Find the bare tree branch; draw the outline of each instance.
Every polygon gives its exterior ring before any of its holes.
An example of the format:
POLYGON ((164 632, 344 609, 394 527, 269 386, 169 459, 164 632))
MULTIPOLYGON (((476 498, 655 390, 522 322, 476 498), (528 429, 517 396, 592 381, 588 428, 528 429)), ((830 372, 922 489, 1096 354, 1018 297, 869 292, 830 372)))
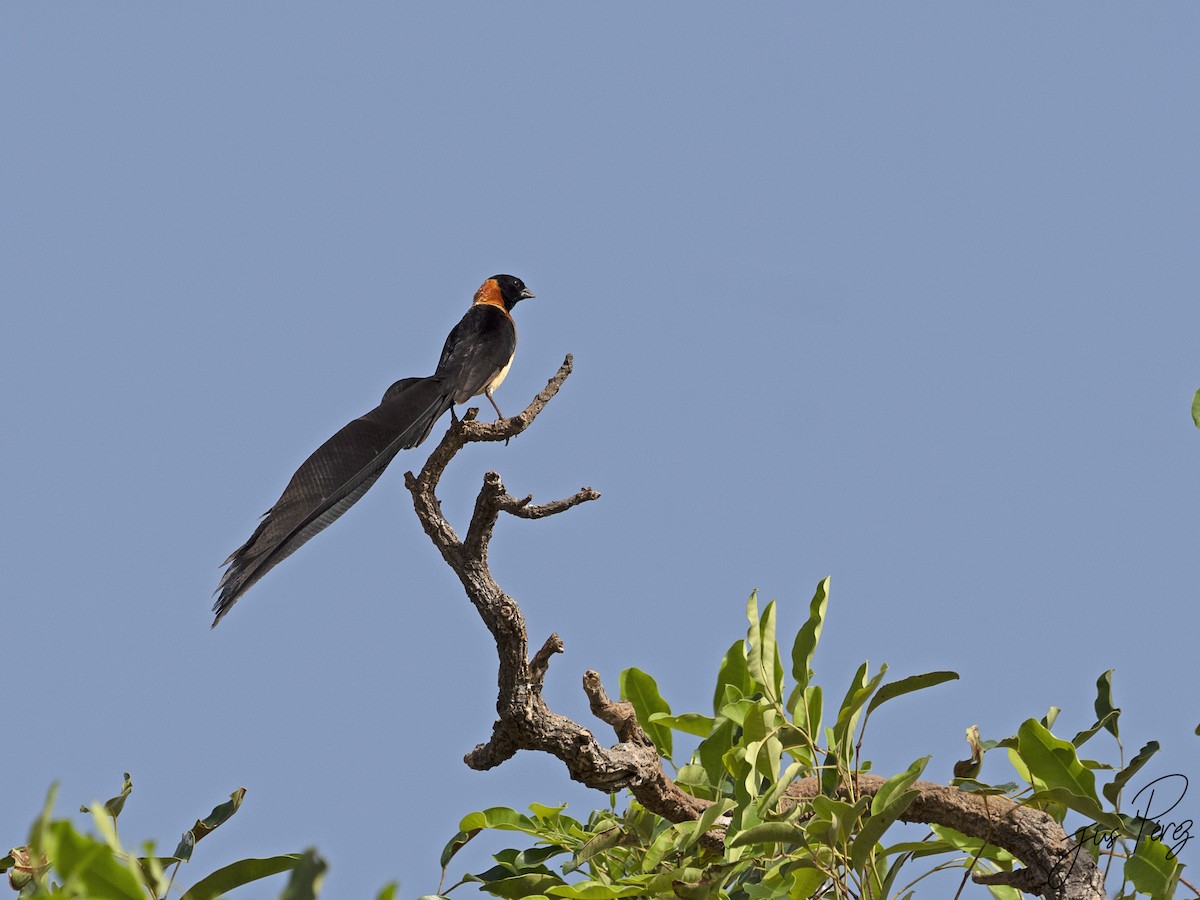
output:
POLYGON ((573 778, 607 793, 665 779, 656 749, 647 739, 639 743, 623 742, 607 749, 584 727, 551 711, 541 697, 542 684, 552 655, 563 651, 562 641, 554 634, 530 660, 524 618, 519 606, 495 583, 487 564, 488 545, 500 512, 531 519, 557 514, 601 495, 590 488, 583 488, 570 497, 535 506, 530 498, 518 499, 507 492, 498 473, 486 473, 465 538, 461 540, 443 516, 435 492, 442 473, 457 451, 470 442, 507 440, 521 433, 553 398, 571 371, 572 361, 569 355, 554 377, 519 416, 489 424, 477 423, 474 410, 452 425, 417 476, 405 475, 415 510, 425 530, 463 584, 466 593, 495 639, 499 658, 498 717, 490 739, 464 757, 470 767, 483 770, 498 765, 520 749, 542 750, 562 759, 573 778))
MULTIPOLYGON (((488 546, 501 511, 526 520, 555 515, 601 496, 587 486, 566 498, 533 506, 531 495, 518 499, 508 494, 498 473, 486 472, 464 540, 460 538, 442 514, 435 490, 450 460, 468 442, 507 441, 524 431, 557 393, 573 368, 570 354, 554 376, 521 414, 491 423, 476 422, 477 409, 454 421, 417 476, 406 472, 406 483, 422 526, 460 580, 467 595, 495 640, 499 660, 497 714, 490 738, 465 755, 465 764, 480 771, 495 767, 522 750, 546 751, 563 761, 572 779, 608 794, 628 788, 643 807, 673 822, 696 820, 712 803, 686 793, 665 774, 656 748, 636 718, 632 704, 610 700, 596 672, 589 670, 582 680, 592 713, 614 730, 619 743, 606 748, 587 728, 550 710, 541 693, 552 655, 565 652, 563 641, 554 633, 530 659, 526 626, 520 606, 494 580, 487 563, 488 546)), ((974 876, 979 883, 1005 884, 1055 900, 1093 900, 1104 897, 1102 876, 1089 854, 1078 849, 1049 815, 996 797, 985 798, 945 786, 919 781, 913 787, 921 793, 902 817, 904 821, 945 825, 1009 851, 1027 866, 1016 872, 974 876)), ((809 802, 821 788, 817 779, 805 779, 790 786, 784 800, 793 804, 809 802)), ((851 786, 838 788, 842 796, 875 794, 885 779, 860 773, 851 786)), ((703 837, 704 844, 719 851, 725 835, 719 827, 703 837)))
MULTIPOLYGON (((948 786, 918 780, 911 787, 920 793, 899 819, 906 822, 943 825, 1006 850, 1023 863, 1026 868, 1008 872, 972 875, 976 883, 1012 886, 1022 891, 1058 900, 1103 900, 1105 894, 1102 873, 1086 850, 1072 842, 1059 824, 1047 813, 1018 804, 1002 797, 976 795, 948 786)), ((845 783, 838 788, 838 796, 852 801, 861 796, 873 797, 887 780, 879 776, 858 774, 851 785, 845 783)), ((821 791, 819 778, 808 778, 792 783, 785 793, 786 801, 794 804, 809 801, 821 791)))

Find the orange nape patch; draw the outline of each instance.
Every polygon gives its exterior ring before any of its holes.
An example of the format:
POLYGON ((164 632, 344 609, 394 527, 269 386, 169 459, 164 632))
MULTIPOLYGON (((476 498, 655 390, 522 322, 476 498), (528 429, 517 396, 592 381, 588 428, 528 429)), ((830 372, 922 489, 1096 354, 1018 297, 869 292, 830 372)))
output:
POLYGON ((476 305, 492 305, 498 307, 507 313, 499 285, 495 279, 489 279, 475 292, 473 303, 476 305))

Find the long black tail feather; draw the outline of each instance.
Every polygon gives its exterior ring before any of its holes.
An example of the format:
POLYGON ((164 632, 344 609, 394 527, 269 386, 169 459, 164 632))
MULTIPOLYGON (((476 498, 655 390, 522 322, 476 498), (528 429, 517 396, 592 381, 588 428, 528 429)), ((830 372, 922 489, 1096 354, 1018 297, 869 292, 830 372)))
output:
POLYGON ((438 419, 454 404, 441 376, 403 379, 390 387, 377 407, 346 425, 317 449, 296 471, 278 501, 264 516, 251 537, 226 560, 227 567, 216 591, 213 628, 227 614, 240 597, 269 571, 338 518, 365 494, 400 450, 415 447, 426 439, 438 419))

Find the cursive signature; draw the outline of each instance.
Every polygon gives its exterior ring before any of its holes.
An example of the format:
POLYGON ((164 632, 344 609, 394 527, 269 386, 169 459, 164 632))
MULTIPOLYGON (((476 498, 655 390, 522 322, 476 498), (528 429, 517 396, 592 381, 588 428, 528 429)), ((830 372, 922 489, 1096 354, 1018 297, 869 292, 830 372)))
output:
POLYGON ((1134 837, 1134 853, 1143 840, 1156 840, 1168 847, 1167 860, 1175 860, 1192 836, 1193 819, 1168 820, 1164 818, 1182 802, 1189 785, 1187 777, 1179 773, 1158 777, 1142 787, 1132 799, 1135 814, 1127 818, 1126 829, 1113 829, 1094 824, 1082 828, 1074 834, 1075 845, 1061 853, 1051 874, 1051 881, 1061 885, 1073 867, 1080 851, 1090 845, 1110 851, 1119 840, 1134 837))

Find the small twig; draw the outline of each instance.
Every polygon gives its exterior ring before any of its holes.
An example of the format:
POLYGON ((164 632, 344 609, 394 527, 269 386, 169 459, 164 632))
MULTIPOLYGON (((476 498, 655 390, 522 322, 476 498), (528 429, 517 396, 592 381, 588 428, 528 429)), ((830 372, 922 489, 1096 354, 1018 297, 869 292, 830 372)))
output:
POLYGON ((626 701, 613 702, 609 698, 600 680, 599 674, 593 670, 588 670, 583 677, 583 688, 589 699, 590 711, 597 717, 613 728, 619 740, 623 742, 635 743, 641 746, 654 747, 653 743, 638 722, 633 705, 626 701))
POLYGON ((538 519, 557 514, 591 500, 599 499, 600 493, 589 487, 583 487, 575 494, 569 497, 539 505, 530 505, 533 496, 528 496, 505 506, 502 510, 519 518, 528 519, 538 519))
POLYGON ((540 687, 548 670, 550 660, 553 654, 564 652, 565 648, 562 640, 556 633, 552 633, 538 652, 530 659, 529 666, 530 675, 534 684, 540 687))

